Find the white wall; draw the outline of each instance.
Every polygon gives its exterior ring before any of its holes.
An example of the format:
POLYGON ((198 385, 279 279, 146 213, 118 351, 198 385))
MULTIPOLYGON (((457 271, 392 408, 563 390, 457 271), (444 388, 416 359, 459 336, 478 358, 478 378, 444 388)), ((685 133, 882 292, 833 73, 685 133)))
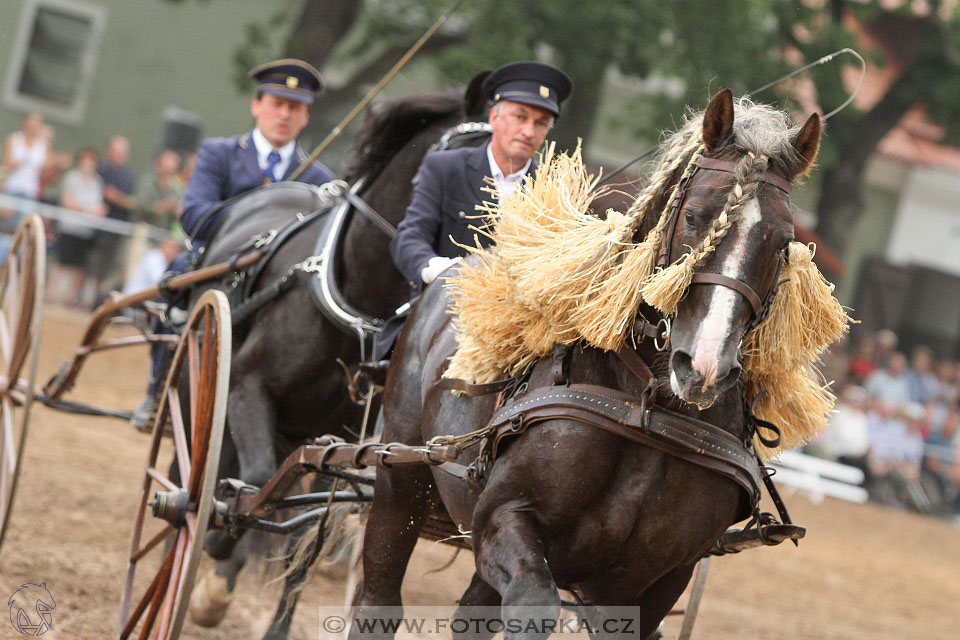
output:
POLYGON ((932 268, 960 277, 960 175, 941 169, 914 167, 908 177, 901 195, 896 218, 887 249, 886 259, 900 265, 916 264, 932 268))

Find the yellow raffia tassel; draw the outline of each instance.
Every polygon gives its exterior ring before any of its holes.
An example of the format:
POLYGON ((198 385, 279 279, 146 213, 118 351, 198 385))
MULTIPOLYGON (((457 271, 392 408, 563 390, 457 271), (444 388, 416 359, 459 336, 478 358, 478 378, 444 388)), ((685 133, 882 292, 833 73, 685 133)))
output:
POLYGON ((692 280, 696 258, 695 254, 685 254, 680 260, 650 277, 642 287, 641 294, 645 302, 658 310, 665 315, 674 315, 678 305, 685 295, 692 280))
POLYGON ((752 399, 762 388, 767 390, 756 412, 759 417, 778 425, 782 432, 782 444, 777 450, 767 448, 757 441, 757 449, 764 460, 774 457, 781 451, 806 443, 826 427, 828 415, 836 400, 814 364, 825 349, 846 332, 851 319, 833 295, 833 285, 826 281, 813 262, 813 249, 801 243, 793 242, 788 245, 788 261, 781 274, 781 284, 772 304, 769 316, 746 337, 743 347, 745 362, 744 382, 747 398, 752 399))
POLYGON ((635 315, 642 301, 641 290, 642 283, 651 275, 657 254, 657 247, 646 242, 635 245, 630 245, 620 252, 619 261, 602 282, 598 283, 588 298, 577 308, 573 310, 570 319, 578 334, 590 344, 606 350, 617 350, 622 346, 635 315))
POLYGON ((483 383, 498 379, 504 372, 528 362, 533 358, 547 354, 559 335, 539 313, 519 303, 514 296, 512 283, 497 261, 495 252, 481 254, 476 262, 464 264, 458 275, 447 279, 457 320, 458 348, 444 376, 462 378, 470 382, 483 383), (538 340, 551 346, 532 350, 530 344, 538 340))
MULTIPOLYGON (((829 414, 833 407, 835 399, 816 367, 811 365, 798 368, 791 372, 782 372, 776 375, 762 374, 749 370, 744 372, 744 392, 748 400, 752 400, 762 389, 766 390, 756 409, 757 416, 778 426, 781 430, 781 444, 776 449, 767 447, 755 437, 754 444, 760 459, 765 461, 777 456, 782 451, 807 443, 826 427, 829 414)), ((773 434, 765 433, 768 437, 773 434)))
POLYGON ((813 261, 813 249, 801 243, 791 242, 788 247, 788 261, 781 274, 781 285, 773 301, 768 318, 746 337, 742 352, 757 372, 767 374, 788 373, 816 360, 824 349, 844 334, 851 320, 844 309, 833 295, 833 285, 826 281, 813 261))

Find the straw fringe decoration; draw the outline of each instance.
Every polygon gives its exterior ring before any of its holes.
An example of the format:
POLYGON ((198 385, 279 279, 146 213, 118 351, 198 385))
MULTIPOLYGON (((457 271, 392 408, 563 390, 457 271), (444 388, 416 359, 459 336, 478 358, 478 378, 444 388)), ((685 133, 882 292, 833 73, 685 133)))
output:
MULTIPOLYGON (((458 334, 458 348, 444 376, 481 384, 524 370, 552 351, 553 345, 581 342, 603 349, 614 350, 622 345, 642 301, 671 316, 687 291, 696 265, 716 249, 746 202, 753 197, 769 161, 765 155, 751 153, 738 164, 737 182, 703 243, 660 272, 653 271, 672 197, 642 243, 631 240, 652 203, 685 161, 688 173, 702 149, 698 132, 676 142, 645 189, 626 213, 609 210, 603 219, 588 211, 598 179, 586 172, 579 147, 570 155, 556 154, 551 144, 542 156, 536 180, 526 176, 522 188, 500 197, 500 206, 489 202, 477 207, 485 223, 477 229, 496 239, 492 248, 466 247, 477 257, 448 279, 458 334)), ((763 460, 807 441, 824 428, 835 397, 817 379, 814 363, 821 352, 844 333, 850 318, 832 295, 833 287, 824 279, 812 261, 813 251, 802 243, 790 243, 782 283, 767 318, 745 339, 744 391, 751 400, 762 388, 767 390, 757 408, 757 416, 781 426, 782 446, 774 451, 754 442, 763 460)))
POLYGON ((781 275, 782 282, 772 304, 769 316, 746 337, 742 348, 745 357, 744 390, 748 399, 752 399, 762 388, 767 390, 757 409, 757 416, 778 425, 782 431, 782 443, 778 450, 769 449, 755 439, 756 450, 763 461, 775 456, 781 451, 804 444, 824 429, 835 398, 828 388, 815 364, 822 352, 845 333, 851 319, 833 295, 834 286, 825 280, 813 261, 814 250, 802 243, 791 242, 788 247, 787 262, 781 275))

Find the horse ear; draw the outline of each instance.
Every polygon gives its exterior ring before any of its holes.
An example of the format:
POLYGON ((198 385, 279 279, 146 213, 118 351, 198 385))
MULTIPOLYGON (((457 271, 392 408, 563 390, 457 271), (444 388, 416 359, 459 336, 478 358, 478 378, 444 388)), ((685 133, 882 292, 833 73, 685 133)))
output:
POLYGON ((822 129, 821 120, 818 113, 814 113, 808 119, 802 128, 791 141, 791 143, 798 155, 803 160, 803 164, 797 173, 802 174, 809 168, 814 161, 818 152, 822 129))
POLYGON ((479 119, 486 120, 486 109, 487 97, 482 90, 482 84, 492 70, 486 70, 474 76, 469 83, 464 95, 464 112, 467 117, 471 119, 479 119))
POLYGON ((707 149, 715 149, 721 145, 731 132, 734 118, 732 92, 730 88, 724 88, 713 97, 704 113, 703 124, 703 141, 707 149))

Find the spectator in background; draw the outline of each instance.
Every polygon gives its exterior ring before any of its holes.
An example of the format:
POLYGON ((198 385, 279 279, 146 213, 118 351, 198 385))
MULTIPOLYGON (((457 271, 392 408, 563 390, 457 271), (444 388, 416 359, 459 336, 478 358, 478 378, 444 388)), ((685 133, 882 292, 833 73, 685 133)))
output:
POLYGON ((862 385, 869 376, 873 373, 877 366, 875 359, 876 344, 875 339, 871 336, 864 336, 857 344, 854 352, 847 361, 846 374, 849 382, 858 385, 862 385))
POLYGON ((867 458, 870 444, 867 415, 866 411, 869 399, 866 390, 857 385, 848 385, 841 390, 833 412, 830 415, 828 428, 821 438, 815 444, 820 453, 829 459, 860 468, 869 479, 869 469, 867 458))
POLYGON ((937 379, 932 372, 933 356, 932 350, 924 345, 920 345, 914 349, 911 355, 911 365, 904 375, 909 392, 911 401, 924 405, 936 396, 939 386, 937 379))
POLYGON ((910 401, 910 394, 905 375, 907 363, 905 356, 899 352, 893 352, 889 357, 889 361, 885 367, 876 370, 865 380, 865 387, 871 399, 871 409, 878 411, 888 416, 910 401))
POLYGON ((37 200, 40 195, 40 178, 41 172, 46 164, 51 142, 50 133, 45 126, 42 116, 36 113, 28 113, 24 118, 21 130, 13 133, 6 140, 3 153, 3 163, 6 174, 4 194, 37 200))
POLYGON ((136 194, 137 206, 135 212, 134 221, 147 223, 170 231, 177 219, 177 213, 183 198, 184 186, 178 174, 180 167, 180 156, 173 150, 164 150, 159 154, 154 162, 152 170, 141 177, 136 194))
POLYGON ((936 395, 937 401, 949 405, 955 404, 958 399, 958 392, 956 375, 957 371, 955 363, 948 359, 943 359, 935 366, 935 374, 937 379, 938 387, 936 395))
MULTIPOLYGON (((97 169, 103 183, 103 198, 107 206, 107 218, 124 221, 129 221, 131 211, 134 207, 135 178, 127 165, 130 153, 130 143, 124 136, 114 136, 109 141, 104 160, 97 169)), ((92 274, 96 281, 98 297, 103 293, 104 284, 120 267, 124 260, 126 237, 102 230, 96 234, 94 242, 94 256, 91 262, 92 274)))
POLYGON ((923 466, 924 476, 932 480, 932 488, 935 493, 931 500, 948 514, 960 514, 960 458, 957 451, 960 446, 960 436, 957 431, 960 424, 960 409, 955 402, 948 409, 947 415, 940 429, 931 434, 927 441, 923 466))
POLYGON ((171 237, 161 241, 159 245, 145 251, 125 282, 122 291, 123 296, 131 295, 154 286, 159 282, 166 270, 168 265, 182 248, 181 243, 177 237, 171 237))
POLYGON ((894 354, 899 343, 899 338, 892 330, 886 329, 882 329, 877 332, 876 337, 876 350, 874 358, 877 367, 886 367, 892 355, 894 354))
MULTIPOLYGON (((37 113, 28 113, 23 119, 21 129, 9 135, 4 144, 2 160, 4 177, 3 192, 7 195, 38 201, 42 193, 41 177, 45 169, 49 168, 58 171, 65 169, 70 163, 69 157, 51 151, 53 131, 45 125, 42 116, 37 113)), ((19 207, 15 210, 0 210, 0 261, 4 261, 12 241, 12 235, 16 230, 24 216, 28 212, 27 208, 19 207)))
MULTIPOLYGON (((87 267, 90 257, 88 250, 96 232, 94 228, 72 220, 62 220, 58 226, 60 259, 52 266, 48 299, 54 302, 66 302, 73 305, 80 305, 84 295, 87 267), (64 278, 68 279, 69 291, 65 300, 61 295, 64 278)), ((76 154, 76 165, 63 176, 60 205, 83 215, 102 217, 108 213, 104 200, 102 180, 97 172, 98 153, 92 147, 83 147, 76 154)))

